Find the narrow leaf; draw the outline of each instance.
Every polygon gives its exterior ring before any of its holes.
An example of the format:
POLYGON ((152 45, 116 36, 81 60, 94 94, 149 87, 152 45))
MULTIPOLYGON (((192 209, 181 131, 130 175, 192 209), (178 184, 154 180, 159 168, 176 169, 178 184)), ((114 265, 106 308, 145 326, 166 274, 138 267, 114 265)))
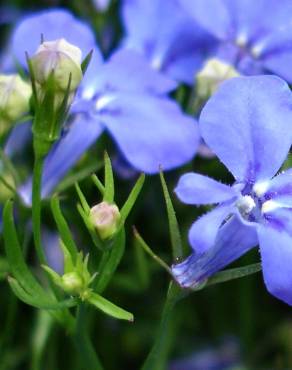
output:
POLYGON ((102 195, 104 195, 105 191, 105 188, 101 182, 95 174, 94 173, 91 177, 93 182, 96 186, 102 195))
POLYGON ((98 274, 95 281, 94 290, 101 294, 106 288, 113 276, 120 262, 125 250, 125 232, 123 228, 116 236, 114 240, 114 244, 110 250, 104 251, 103 255, 100 262, 97 270, 98 274))
POLYGON ((16 279, 9 277, 8 280, 10 286, 15 295, 22 301, 27 304, 37 308, 44 309, 53 310, 66 308, 71 307, 73 307, 77 305, 77 300, 72 299, 66 300, 59 302, 53 300, 37 297, 37 298, 31 295, 25 291, 16 279))
POLYGON ((135 228, 133 228, 134 236, 136 239, 138 243, 151 258, 153 259, 162 267, 172 276, 172 274, 171 270, 167 264, 158 256, 156 255, 146 243, 135 228))
POLYGON ((30 271, 26 265, 18 239, 16 229, 14 224, 13 215, 13 205, 12 201, 8 200, 4 206, 3 215, 3 229, 5 245, 5 249, 7 257, 13 276, 19 281, 21 281, 23 286, 25 290, 33 294, 41 296, 44 294, 44 290, 30 271))
POLYGON ((121 216, 121 222, 123 225, 125 221, 134 205, 142 189, 145 179, 145 175, 143 174, 141 174, 131 192, 127 200, 122 208, 120 212, 121 216))
POLYGON ((75 185, 75 188, 79 197, 81 204, 85 212, 88 214, 90 213, 90 206, 89 206, 85 197, 78 184, 77 182, 75 185))
POLYGON ((219 272, 215 274, 215 275, 208 279, 206 286, 212 285, 225 282, 236 279, 245 277, 256 273, 260 271, 261 271, 262 267, 261 268, 261 263, 255 263, 246 266, 230 269, 219 272))
POLYGON ((105 182, 104 180, 105 186, 105 190, 103 198, 103 201, 105 201, 109 203, 113 203, 114 199, 114 181, 112 168, 111 161, 106 151, 104 155, 105 169, 105 182))
POLYGON ((73 238, 72 237, 71 232, 67 223, 61 211, 60 206, 59 200, 55 195, 51 200, 51 208, 59 233, 64 244, 69 251, 71 255, 73 261, 75 262, 78 250, 73 238))
POLYGON ((175 211, 171 200, 167 186, 165 180, 162 170, 160 168, 160 178, 163 190, 166 205, 168 217, 169 227, 171 240, 173 259, 176 260, 182 257, 183 257, 183 253, 181 237, 178 224, 176 217, 175 211))
POLYGON ((103 297, 95 293, 92 293, 88 300, 89 302, 90 303, 103 312, 108 315, 117 319, 125 320, 133 322, 134 320, 133 314, 117 306, 103 297))
POLYGON ((91 60, 93 52, 93 50, 91 50, 86 56, 84 60, 83 60, 81 64, 81 68, 83 75, 85 74, 91 60))

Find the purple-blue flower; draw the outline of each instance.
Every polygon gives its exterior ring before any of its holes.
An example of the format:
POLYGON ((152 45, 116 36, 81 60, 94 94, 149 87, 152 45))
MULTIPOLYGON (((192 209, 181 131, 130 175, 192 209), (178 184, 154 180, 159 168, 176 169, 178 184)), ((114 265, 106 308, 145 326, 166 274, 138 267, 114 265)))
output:
POLYGON ((198 0, 194 1, 186 0, 179 0, 187 12, 193 15, 194 21, 198 23, 214 36, 219 43, 219 47, 217 51, 217 56, 236 66, 238 70, 244 74, 252 75, 255 74, 263 74, 266 70, 278 75, 292 83, 292 71, 290 67, 292 60, 292 51, 291 47, 292 39, 292 25, 291 21, 292 5, 291 0, 260 0, 256 1, 250 0, 198 0))
MULTIPOLYGON (((123 49, 117 50, 107 61, 103 61, 98 49, 93 43, 93 37, 89 37, 89 30, 81 28, 86 37, 79 40, 77 31, 75 44, 83 50, 88 46, 87 52, 93 48, 95 57, 93 59, 72 105, 70 122, 66 125, 62 137, 49 154, 44 167, 42 194, 45 196, 49 194, 60 180, 90 146, 94 144, 104 130, 110 134, 123 156, 130 165, 136 169, 148 173, 158 173, 160 164, 166 170, 172 169, 189 161, 194 155, 197 149, 199 138, 197 123, 194 119, 184 114, 176 102, 168 98, 167 94, 174 90, 177 85, 173 80, 151 68, 145 58, 134 51, 123 49)), ((37 38, 24 38, 22 45, 20 41, 22 35, 32 33, 36 35, 44 34, 46 39, 64 37, 63 30, 74 29, 76 23, 81 27, 78 21, 65 11, 57 10, 34 16, 23 21, 17 29, 13 37, 14 54, 20 57, 25 50, 32 51, 38 43, 37 38), (56 18, 59 23, 58 32, 51 35, 46 30, 47 25, 51 25, 52 12, 56 12, 56 18), (65 23, 61 26, 63 16, 65 23)), ((26 202, 30 203, 31 184, 29 182, 19 190, 26 202)), ((74 42, 71 37, 70 42, 74 42)))
POLYGON ((176 80, 182 82, 193 85, 194 81, 195 73, 200 69, 206 57, 213 49, 217 41, 199 26, 180 5, 178 0, 151 0, 147 1, 143 0, 122 0, 122 20, 125 31, 125 37, 123 41, 123 45, 140 53, 147 59, 152 67, 167 74, 176 80))
POLYGON ((209 204, 219 204, 215 208, 197 220, 192 226, 189 233, 189 240, 194 252, 190 257, 180 264, 173 266, 173 272, 178 282, 185 287, 194 287, 253 247, 259 244, 265 283, 269 292, 292 306, 292 170, 277 174, 289 151, 292 141, 292 94, 287 84, 276 76, 235 77, 222 84, 218 91, 207 103, 202 112, 199 125, 203 139, 234 176, 236 182, 231 186, 225 185, 210 178, 194 173, 185 174, 180 179, 175 191, 181 201, 188 204, 204 205, 209 204))

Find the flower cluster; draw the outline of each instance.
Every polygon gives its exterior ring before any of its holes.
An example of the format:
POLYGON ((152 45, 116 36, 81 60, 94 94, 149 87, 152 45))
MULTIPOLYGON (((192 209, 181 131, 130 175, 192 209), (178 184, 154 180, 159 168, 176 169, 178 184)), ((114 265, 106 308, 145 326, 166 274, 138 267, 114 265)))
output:
MULTIPOLYGON (((186 173, 180 179, 174 192, 183 203, 202 206, 216 204, 217 206, 194 222, 189 232, 189 239, 193 252, 187 259, 172 266, 172 275, 182 288, 197 288, 212 275, 254 247, 259 246, 266 288, 275 296, 292 306, 292 171, 280 172, 292 144, 292 94, 288 84, 292 82, 292 50, 291 0, 203 0, 120 0, 119 13, 121 18, 122 34, 116 47, 105 51, 101 42, 97 43, 93 29, 67 10, 57 8, 30 14, 18 20, 12 32, 7 49, 1 57, 0 94, 0 143, 5 142, 5 155, 12 157, 29 140, 31 125, 35 149, 44 144, 41 151, 44 166, 37 167, 40 184, 30 175, 15 184, 16 190, 10 184, 10 177, 3 171, 0 183, 10 190, 7 199, 14 190, 35 211, 32 199, 39 189, 43 198, 50 197, 55 188, 86 152, 105 136, 109 136, 119 160, 134 173, 140 171, 152 175, 177 168, 191 162, 197 153, 200 143, 205 143, 234 176, 234 185, 227 185, 195 172, 186 173), (22 124, 23 119, 33 120, 33 124, 22 124), (23 79, 16 73, 22 68, 23 79)), ((120 211, 113 201, 113 177, 107 164, 104 186, 97 181, 99 189, 103 194, 103 201, 92 208, 86 206, 81 212, 95 242, 110 250, 111 243, 121 236, 127 207, 132 208, 136 195, 131 194, 132 203, 120 211), (107 192, 108 183, 112 193, 109 200, 107 192)), ((64 276, 59 276, 47 266, 46 271, 53 276, 55 283, 67 293, 84 298, 91 290, 92 277, 81 252, 64 276)), ((110 1, 91 1, 91 6, 103 14, 111 11, 110 1)), ((38 204, 35 218, 40 225, 40 206, 38 204)), ((83 208, 85 196, 78 194, 83 208)))

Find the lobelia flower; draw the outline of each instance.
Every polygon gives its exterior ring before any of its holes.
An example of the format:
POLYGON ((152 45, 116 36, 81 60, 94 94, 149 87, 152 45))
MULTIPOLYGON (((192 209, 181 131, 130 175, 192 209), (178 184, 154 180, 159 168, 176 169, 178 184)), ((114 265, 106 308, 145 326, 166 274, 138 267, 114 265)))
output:
POLYGON ((204 140, 235 177, 234 185, 228 186, 200 174, 189 173, 182 176, 175 191, 181 201, 188 204, 204 205, 218 203, 217 207, 197 220, 192 226, 189 233, 189 240, 194 252, 183 262, 172 267, 173 274, 182 287, 195 287, 211 275, 239 257, 253 247, 259 244, 265 285, 271 294, 291 305, 292 299, 292 170, 276 174, 288 154, 292 141, 292 94, 287 84, 276 76, 255 76, 253 77, 239 77, 224 82, 216 93, 211 98, 203 109, 200 119, 201 134, 204 140))
POLYGON ((176 80, 192 85, 194 81, 195 74, 201 67, 204 60, 213 50, 216 40, 201 28, 180 5, 178 0, 157 0, 153 1, 137 0, 123 0, 121 9, 122 13, 122 20, 125 31, 125 36, 123 41, 123 45, 140 53, 147 59, 152 67, 165 73, 176 80))
MULTIPOLYGON (((95 53, 98 57, 91 61, 91 68, 87 72, 71 107, 72 119, 64 131, 63 136, 49 154, 44 166, 42 196, 48 195, 60 180, 90 146, 94 143, 105 129, 111 135, 128 163, 137 170, 149 173, 155 173, 159 171, 159 165, 163 166, 165 171, 181 165, 190 160, 194 155, 198 146, 199 136, 196 121, 184 114, 176 103, 167 97, 167 94, 176 88, 176 83, 167 77, 152 69, 144 58, 133 51, 122 49, 115 52, 108 61, 103 62, 100 54, 95 53)), ((41 34, 46 21, 45 14, 41 14, 42 23, 36 22, 36 15, 31 26, 29 18, 21 28, 37 34, 41 34)), ((31 199, 31 183, 29 182, 19 190, 25 201, 29 204, 31 199)), ((16 30, 15 40, 21 37, 20 30, 16 30)), ((28 47, 22 44, 21 49, 28 47)), ((48 12, 49 20, 52 12, 48 12)))
POLYGON ((292 39, 292 25, 291 20, 292 4, 291 0, 259 0, 255 2, 251 0, 198 0, 194 1, 186 0, 179 0, 184 8, 188 13, 193 15, 195 22, 199 23, 202 27, 216 38, 219 45, 216 53, 218 57, 234 65, 241 73, 249 75, 271 72, 280 76, 292 83, 292 71, 290 67, 292 59, 291 45, 292 39))

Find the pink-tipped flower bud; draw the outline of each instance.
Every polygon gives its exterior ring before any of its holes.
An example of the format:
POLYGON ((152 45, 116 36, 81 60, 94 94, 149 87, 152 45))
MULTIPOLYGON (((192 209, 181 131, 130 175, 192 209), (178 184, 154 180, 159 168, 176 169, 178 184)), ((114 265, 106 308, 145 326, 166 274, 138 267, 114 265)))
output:
POLYGON ((117 206, 106 202, 102 202, 91 208, 90 217, 92 223, 96 229, 101 239, 105 240, 113 236, 117 231, 119 224, 120 218, 120 214, 119 210, 117 206))

